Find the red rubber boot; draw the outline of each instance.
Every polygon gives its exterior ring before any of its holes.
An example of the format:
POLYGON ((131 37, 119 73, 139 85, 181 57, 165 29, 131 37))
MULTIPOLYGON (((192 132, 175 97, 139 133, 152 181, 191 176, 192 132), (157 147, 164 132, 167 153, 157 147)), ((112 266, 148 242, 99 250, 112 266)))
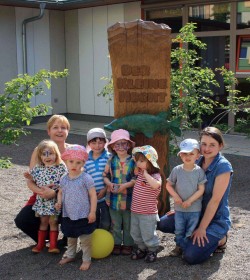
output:
POLYGON ((39 230, 38 233, 38 241, 37 245, 33 248, 32 247, 32 252, 36 253, 40 253, 43 249, 45 246, 45 239, 47 235, 47 230, 39 230))
POLYGON ((50 231, 50 246, 48 250, 49 253, 60 253, 60 251, 57 247, 58 231, 50 231))

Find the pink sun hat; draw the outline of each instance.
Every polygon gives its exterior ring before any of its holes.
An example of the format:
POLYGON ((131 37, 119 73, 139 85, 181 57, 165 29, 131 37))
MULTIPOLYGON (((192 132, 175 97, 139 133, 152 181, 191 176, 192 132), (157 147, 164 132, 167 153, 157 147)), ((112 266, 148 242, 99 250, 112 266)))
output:
POLYGON ((85 162, 88 160, 88 154, 84 146, 78 145, 70 145, 70 146, 66 148, 65 152, 61 155, 62 160, 68 160, 77 159, 81 160, 85 162))
POLYGON ((130 138, 129 132, 127 130, 121 129, 117 129, 119 130, 114 130, 111 135, 111 139, 109 143, 108 142, 108 147, 116 142, 120 140, 126 140, 130 142, 133 148, 135 146, 135 142, 133 142, 130 138))

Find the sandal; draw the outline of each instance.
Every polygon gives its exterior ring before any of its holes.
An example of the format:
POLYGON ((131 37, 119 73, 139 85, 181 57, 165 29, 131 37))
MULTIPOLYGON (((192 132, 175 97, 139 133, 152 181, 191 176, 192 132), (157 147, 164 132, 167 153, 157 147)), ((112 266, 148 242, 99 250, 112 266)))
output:
POLYGON ((221 245, 218 246, 214 252, 215 253, 225 253, 225 251, 227 247, 227 242, 228 236, 227 235, 225 236, 226 238, 225 242, 221 245))
POLYGON ((120 255, 121 251, 121 245, 114 245, 114 247, 112 253, 114 255, 120 255))
POLYGON ((147 256, 147 251, 145 250, 143 250, 139 248, 138 249, 133 252, 132 251, 131 258, 133 260, 137 260, 145 258, 146 254, 147 256))
POLYGON ((157 258, 157 253, 155 252, 151 252, 149 251, 146 256, 144 260, 146 261, 144 262, 150 263, 155 262, 157 258))
POLYGON ((121 254, 124 255, 131 255, 132 251, 132 246, 127 246, 123 245, 121 249, 121 254))

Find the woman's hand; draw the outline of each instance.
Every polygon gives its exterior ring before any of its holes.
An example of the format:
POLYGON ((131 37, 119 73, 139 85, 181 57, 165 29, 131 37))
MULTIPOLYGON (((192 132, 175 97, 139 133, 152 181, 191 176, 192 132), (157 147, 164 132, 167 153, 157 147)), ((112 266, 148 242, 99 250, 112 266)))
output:
POLYGON ((32 180, 33 179, 29 171, 27 171, 23 173, 24 177, 28 180, 32 180))
POLYGON ((193 240, 193 246, 197 241, 198 246, 201 247, 201 246, 204 247, 205 245, 205 240, 208 244, 209 242, 209 241, 206 235, 206 229, 199 227, 193 232, 192 236, 193 240))
POLYGON ((175 214, 175 211, 173 210, 168 211, 165 215, 170 216, 175 214))
POLYGON ((39 194, 40 196, 45 199, 51 199, 56 197, 56 193, 53 189, 49 188, 55 185, 53 184, 49 185, 40 187, 41 192, 40 190, 39 194))

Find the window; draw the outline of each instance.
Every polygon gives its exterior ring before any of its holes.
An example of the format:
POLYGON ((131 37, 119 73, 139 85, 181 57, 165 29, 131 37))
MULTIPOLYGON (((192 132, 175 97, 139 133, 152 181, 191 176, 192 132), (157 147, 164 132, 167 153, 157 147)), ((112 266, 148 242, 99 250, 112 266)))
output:
POLYGON ((222 3, 224 4, 203 5, 197 6, 193 6, 189 7, 189 22, 197 23, 197 27, 196 31, 208 31, 225 30, 229 30, 230 28, 230 4, 228 3, 222 3))
POLYGON ((250 1, 245 1, 237 3, 237 29, 241 29, 250 28, 250 1))
POLYGON ((154 22, 159 24, 163 23, 167 25, 172 29, 172 33, 178 33, 179 31, 182 27, 182 8, 178 7, 174 8, 169 8, 157 10, 154 10, 146 11, 146 20, 154 21, 154 22))
MULTIPOLYGON (((229 65, 229 51, 230 47, 229 42, 229 36, 220 36, 216 37, 202 37, 198 38, 199 40, 207 45, 207 47, 205 50, 201 49, 198 49, 198 55, 203 58, 199 62, 199 66, 203 68, 208 67, 214 70, 223 66, 228 69, 229 65)), ((220 87, 210 86, 214 94, 213 99, 220 102, 220 103, 227 104, 227 94, 225 91, 223 79, 219 73, 215 70, 215 78, 219 83, 220 87)))
POLYGON ((238 36, 237 48, 236 65, 236 72, 250 72, 250 35, 240 35, 242 36, 238 36))

